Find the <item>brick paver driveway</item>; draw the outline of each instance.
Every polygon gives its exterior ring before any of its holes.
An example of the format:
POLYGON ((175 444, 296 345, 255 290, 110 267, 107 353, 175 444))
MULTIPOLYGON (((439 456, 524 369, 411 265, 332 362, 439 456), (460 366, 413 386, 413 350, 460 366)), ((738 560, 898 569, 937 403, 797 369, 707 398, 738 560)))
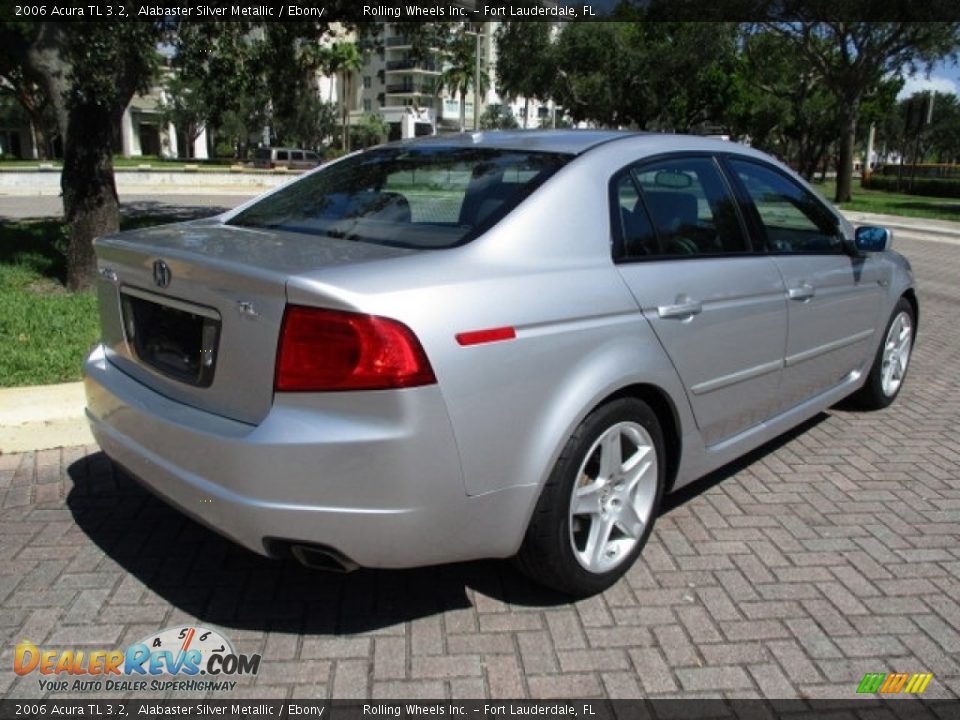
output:
POLYGON ((14 643, 26 639, 49 647, 112 649, 171 625, 194 622, 221 628, 242 652, 263 653, 260 676, 242 680, 231 697, 482 697, 610 696, 850 697, 864 672, 933 672, 926 697, 956 697, 960 690, 960 378, 960 245, 904 241, 898 245, 912 259, 921 287, 920 341, 903 395, 890 410, 866 415, 837 407, 670 501, 641 559, 624 580, 601 596, 573 604, 530 585, 505 562, 483 562, 405 572, 361 572, 348 576, 327 575, 255 557, 186 519, 139 488, 91 447, 0 457, 0 623, 4 642, 0 654, 0 691, 13 698, 41 695, 35 675, 20 679, 11 671, 14 643))

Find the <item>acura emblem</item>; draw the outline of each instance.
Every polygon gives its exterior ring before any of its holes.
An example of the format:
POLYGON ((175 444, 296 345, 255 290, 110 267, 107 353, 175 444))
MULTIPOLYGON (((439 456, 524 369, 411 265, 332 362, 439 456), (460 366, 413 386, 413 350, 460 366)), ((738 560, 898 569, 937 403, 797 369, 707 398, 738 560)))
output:
POLYGON ((169 286, 172 278, 172 272, 170 268, 162 259, 154 260, 153 267, 153 278, 156 285, 161 288, 165 288, 169 286))

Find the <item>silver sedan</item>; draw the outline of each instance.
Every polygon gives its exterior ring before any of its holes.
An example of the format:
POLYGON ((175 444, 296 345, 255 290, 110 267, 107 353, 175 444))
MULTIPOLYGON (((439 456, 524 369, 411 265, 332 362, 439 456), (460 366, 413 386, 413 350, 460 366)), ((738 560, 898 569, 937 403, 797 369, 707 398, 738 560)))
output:
POLYGON ((107 454, 160 496, 206 525, 261 554, 295 556, 308 565, 343 570, 359 566, 405 567, 489 557, 515 557, 526 572, 547 585, 578 595, 601 591, 628 570, 651 532, 661 498, 853 394, 868 409, 887 406, 901 390, 916 332, 918 306, 908 261, 889 249, 892 235, 881 227, 853 228, 789 169, 761 153, 736 144, 696 137, 596 131, 473 133, 391 144, 353 154, 217 218, 118 234, 96 241, 103 340, 86 361, 87 412, 96 439, 107 454))

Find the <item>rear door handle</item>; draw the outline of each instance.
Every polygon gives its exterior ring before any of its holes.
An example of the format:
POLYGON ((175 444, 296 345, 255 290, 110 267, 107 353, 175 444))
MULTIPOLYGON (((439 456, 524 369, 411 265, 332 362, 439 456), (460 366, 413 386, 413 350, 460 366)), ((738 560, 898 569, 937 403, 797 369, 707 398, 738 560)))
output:
POLYGON ((702 304, 698 301, 687 300, 676 304, 658 306, 658 315, 662 318, 687 318, 702 312, 702 304))
POLYGON ((810 299, 815 296, 815 289, 810 283, 805 282, 797 287, 789 288, 788 291, 788 295, 789 299, 799 301, 805 301, 810 299))

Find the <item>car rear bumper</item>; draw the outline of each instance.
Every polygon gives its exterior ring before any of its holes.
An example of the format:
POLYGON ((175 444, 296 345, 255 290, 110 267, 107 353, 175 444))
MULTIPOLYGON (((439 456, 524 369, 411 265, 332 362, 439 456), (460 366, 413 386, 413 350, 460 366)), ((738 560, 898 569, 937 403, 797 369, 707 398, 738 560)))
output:
POLYGON ((92 352, 85 365, 86 412, 95 438, 105 453, 156 494, 201 523, 256 552, 269 555, 272 540, 323 546, 367 567, 409 567, 485 557, 509 556, 518 548, 534 489, 523 486, 474 498, 466 497, 456 446, 443 400, 437 386, 380 392, 277 395, 269 415, 256 426, 224 418, 166 398, 111 365, 100 346, 92 352))

